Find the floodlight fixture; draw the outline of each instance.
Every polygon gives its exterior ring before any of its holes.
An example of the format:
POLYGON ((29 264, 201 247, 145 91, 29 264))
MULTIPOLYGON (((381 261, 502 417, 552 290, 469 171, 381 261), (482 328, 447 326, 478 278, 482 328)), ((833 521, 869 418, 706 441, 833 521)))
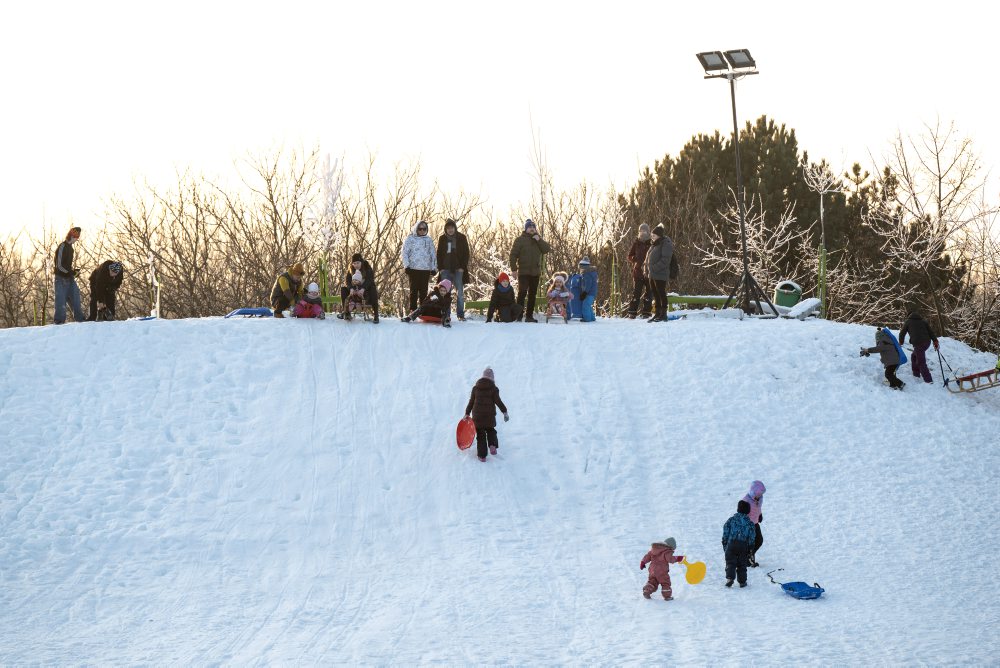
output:
POLYGON ((725 51, 724 56, 733 69, 750 69, 756 67, 755 61, 748 50, 743 49, 725 51))
POLYGON ((706 72, 710 72, 724 70, 728 70, 729 66, 723 53, 719 51, 710 51, 706 52, 698 53, 697 56, 703 68, 706 72))

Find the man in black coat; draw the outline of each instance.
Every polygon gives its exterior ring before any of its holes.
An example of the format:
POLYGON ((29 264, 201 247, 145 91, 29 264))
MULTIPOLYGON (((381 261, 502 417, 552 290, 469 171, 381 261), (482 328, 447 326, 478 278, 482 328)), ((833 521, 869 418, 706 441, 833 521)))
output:
POLYGON ((115 319, 116 305, 116 294, 122 283, 123 277, 123 268, 121 262, 109 260, 102 263, 90 276, 90 309, 87 321, 111 321, 115 319))
POLYGON ((918 312, 914 312, 909 315, 907 320, 900 329, 898 339, 901 346, 905 343, 905 338, 909 333, 914 352, 911 356, 911 369, 914 377, 922 377, 925 383, 933 382, 926 360, 926 353, 932 342, 936 350, 939 346, 937 337, 930 325, 918 312))
POLYGON ((440 279, 447 279, 451 281, 457 296, 457 317, 459 321, 465 321, 464 303, 464 279, 468 272, 468 264, 470 255, 468 242, 466 236, 457 232, 457 222, 450 218, 445 222, 444 232, 439 239, 437 249, 437 263, 440 274, 440 279))

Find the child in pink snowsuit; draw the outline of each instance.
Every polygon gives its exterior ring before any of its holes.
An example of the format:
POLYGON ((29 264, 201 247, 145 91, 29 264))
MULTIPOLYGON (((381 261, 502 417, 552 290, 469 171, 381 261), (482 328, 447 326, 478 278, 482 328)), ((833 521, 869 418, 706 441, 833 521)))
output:
POLYGON ((307 293, 294 307, 293 315, 297 318, 312 318, 325 319, 325 314, 322 305, 319 286, 315 283, 310 283, 307 288, 307 293))
POLYGON ((672 536, 661 542, 654 542, 650 550, 643 558, 640 565, 642 571, 649 563, 649 579, 643 589, 643 596, 649 600, 659 586, 664 600, 672 600, 672 594, 671 581, 669 575, 669 564, 682 562, 685 556, 675 556, 673 553, 677 543, 672 536))
POLYGON ((763 483, 758 480, 752 482, 749 492, 741 499, 750 504, 749 518, 755 524, 756 535, 754 543, 750 547, 749 565, 753 568, 758 566, 755 555, 762 545, 763 539, 760 524, 762 520, 762 507, 763 495, 766 489, 763 483))

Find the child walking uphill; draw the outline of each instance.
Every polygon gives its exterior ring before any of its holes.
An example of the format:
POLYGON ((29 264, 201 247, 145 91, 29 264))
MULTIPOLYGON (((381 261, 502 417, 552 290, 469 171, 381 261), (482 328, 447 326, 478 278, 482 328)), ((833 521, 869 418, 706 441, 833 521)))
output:
POLYGON ((672 590, 669 569, 669 563, 678 563, 684 560, 684 556, 675 556, 676 542, 672 536, 661 542, 653 542, 650 551, 641 559, 640 570, 644 570, 647 564, 650 564, 648 581, 643 588, 643 596, 649 600, 659 586, 664 600, 672 600, 672 590))
POLYGON ((906 384, 896 377, 896 371, 900 363, 900 359, 899 354, 889 335, 880 326, 876 331, 875 339, 876 345, 870 348, 861 348, 860 355, 866 357, 875 352, 879 353, 881 362, 885 368, 884 374, 892 389, 901 390, 906 384))
POLYGON ((755 531, 753 523, 748 515, 750 511, 750 504, 744 500, 739 500, 737 507, 737 512, 727 520, 723 527, 722 544, 725 555, 725 563, 726 587, 731 587, 736 578, 741 588, 747 587, 747 567, 749 562, 750 546, 754 542, 755 531))
POLYGON ((475 423, 476 427, 477 454, 480 461, 485 462, 488 448, 489 454, 496 456, 498 445, 498 439, 496 429, 496 414, 495 407, 500 407, 505 422, 509 421, 509 415, 506 407, 500 398, 499 390, 495 383, 495 376, 492 368, 488 367, 484 371, 482 377, 474 384, 465 412, 465 417, 471 417, 475 423))

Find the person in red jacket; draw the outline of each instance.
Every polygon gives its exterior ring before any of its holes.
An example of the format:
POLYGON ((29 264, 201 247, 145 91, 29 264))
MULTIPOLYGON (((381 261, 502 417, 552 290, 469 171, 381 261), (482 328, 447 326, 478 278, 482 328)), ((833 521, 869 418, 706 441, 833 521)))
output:
POLYGON ((498 441, 496 429, 496 411, 495 406, 500 408, 505 422, 509 421, 509 415, 506 407, 500 398, 499 391, 495 383, 495 376, 492 368, 488 367, 484 371, 482 377, 474 384, 465 412, 465 417, 471 417, 476 425, 477 454, 480 461, 486 461, 487 446, 491 455, 497 455, 498 441))
POLYGON ((641 560, 640 569, 644 570, 648 564, 650 565, 648 582, 643 588, 643 596, 649 600, 659 586, 664 600, 672 600, 672 594, 671 581, 669 575, 669 563, 678 563, 684 560, 684 556, 675 556, 676 542, 672 536, 661 542, 653 542, 650 550, 641 560))
POLYGON ((649 224, 644 223, 639 226, 638 236, 633 242, 626 257, 632 266, 632 275, 634 283, 633 295, 626 312, 628 318, 633 319, 638 316, 647 319, 652 316, 652 292, 648 278, 645 274, 645 259, 652 242, 649 224))

